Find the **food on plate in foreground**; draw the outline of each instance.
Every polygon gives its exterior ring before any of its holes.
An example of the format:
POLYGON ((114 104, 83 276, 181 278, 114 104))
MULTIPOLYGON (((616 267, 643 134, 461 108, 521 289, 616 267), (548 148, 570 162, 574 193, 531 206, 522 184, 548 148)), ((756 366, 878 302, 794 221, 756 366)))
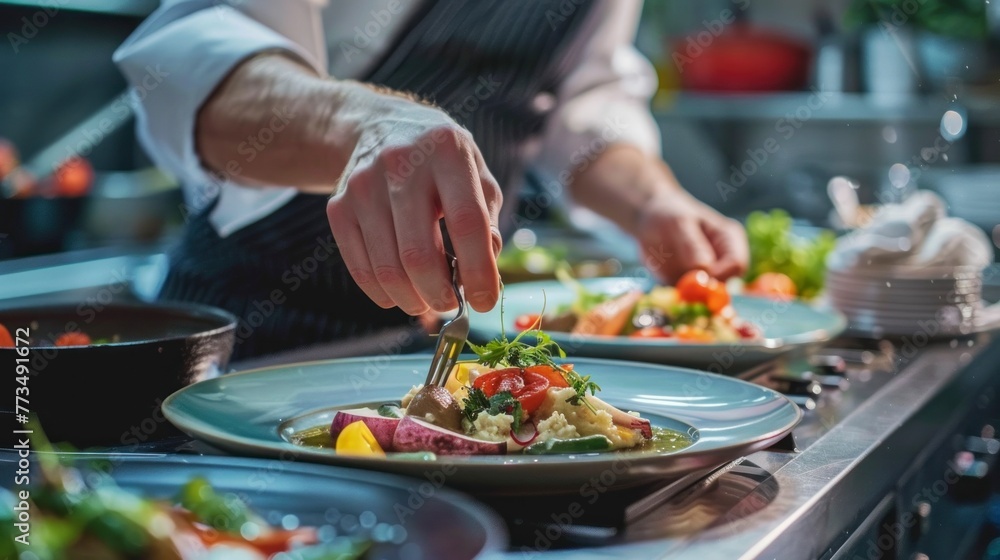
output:
POLYGON ((293 438, 298 444, 331 447, 339 454, 369 457, 388 457, 434 460, 438 455, 582 454, 629 450, 669 451, 685 448, 693 442, 686 434, 654 426, 637 412, 623 411, 597 397, 598 384, 575 370, 572 364, 560 363, 566 354, 544 331, 521 331, 512 341, 504 335, 482 346, 469 344, 477 356, 476 360, 459 362, 450 373, 445 385, 421 392, 422 385, 412 387, 399 403, 388 403, 376 408, 367 407, 337 410, 330 426, 306 431, 293 438), (529 335, 537 344, 531 345, 523 341, 529 335))
POLYGON ((37 455, 41 482, 27 491, 0 496, 0 557, 5 558, 76 559, 124 560, 128 558, 151 558, 159 560, 214 560, 219 559, 266 560, 290 553, 303 560, 339 559, 344 560, 361 559, 374 543, 370 539, 343 535, 329 539, 316 527, 301 526, 290 528, 274 526, 253 510, 237 495, 217 491, 204 477, 192 477, 170 498, 150 498, 119 486, 99 460, 89 467, 62 464, 36 425, 32 438, 36 449, 46 451, 37 455), (24 509, 31 511, 30 533, 21 532, 17 525, 18 511, 24 509))
POLYGON ((528 314, 515 318, 514 327, 520 331, 540 326, 550 331, 568 332, 580 336, 626 336, 635 338, 662 339, 674 338, 684 342, 732 342, 762 338, 759 329, 751 323, 737 316, 725 284, 699 270, 687 273, 673 286, 656 286, 646 292, 634 288, 619 294, 594 293, 586 289, 581 283, 562 272, 559 279, 574 288, 577 296, 574 302, 550 315, 528 314))

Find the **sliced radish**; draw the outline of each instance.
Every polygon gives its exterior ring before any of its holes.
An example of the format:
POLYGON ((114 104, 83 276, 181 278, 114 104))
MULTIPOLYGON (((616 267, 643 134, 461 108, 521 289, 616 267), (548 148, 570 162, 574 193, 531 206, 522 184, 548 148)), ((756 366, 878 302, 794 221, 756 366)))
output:
POLYGON ((370 430, 381 448, 385 451, 391 451, 393 438, 401 419, 382 416, 376 410, 368 408, 339 410, 332 421, 330 431, 334 442, 345 427, 355 421, 362 421, 370 430))
POLYGON ((643 436, 647 438, 652 438, 652 431, 650 421, 647 419, 635 417, 607 403, 596 397, 587 395, 586 399, 598 410, 602 410, 609 413, 612 417, 613 423, 619 426, 640 430, 643 436))
POLYGON ((507 442, 493 442, 481 440, 448 430, 410 416, 405 416, 399 423, 392 440, 392 450, 402 452, 430 451, 440 455, 490 455, 507 454, 507 442))
POLYGON ((528 421, 522 424, 518 433, 511 431, 510 437, 518 446, 525 447, 529 445, 538 437, 539 433, 533 422, 528 421))

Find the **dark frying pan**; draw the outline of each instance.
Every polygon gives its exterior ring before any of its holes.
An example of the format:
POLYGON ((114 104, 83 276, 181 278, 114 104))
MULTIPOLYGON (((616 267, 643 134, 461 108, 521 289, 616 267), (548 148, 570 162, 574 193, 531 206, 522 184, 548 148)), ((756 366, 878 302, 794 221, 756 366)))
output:
MULTIPOLYGON (((160 402, 175 391, 197 381, 225 372, 234 346, 237 318, 229 313, 212 307, 189 304, 113 303, 105 306, 95 302, 83 304, 0 308, 0 322, 17 338, 19 329, 29 328, 30 338, 26 403, 19 403, 36 415, 50 441, 68 443, 78 448, 131 445, 180 434, 160 413, 160 402), (60 334, 79 330, 98 343, 87 346, 55 346, 54 342, 60 334)), ((0 408, 16 430, 18 425, 14 408, 17 388, 22 386, 16 374, 18 350, 0 347, 0 371, 6 379, 7 394, 0 402, 0 408)), ((12 430, 4 430, 5 439, 9 439, 12 430)))

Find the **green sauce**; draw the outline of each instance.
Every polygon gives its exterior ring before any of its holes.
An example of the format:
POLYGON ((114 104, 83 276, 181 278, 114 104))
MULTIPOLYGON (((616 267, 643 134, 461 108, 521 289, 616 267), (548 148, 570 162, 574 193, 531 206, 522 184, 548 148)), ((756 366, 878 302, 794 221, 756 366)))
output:
POLYGON ((653 437, 634 449, 622 450, 625 451, 636 451, 640 452, 644 451, 661 452, 678 451, 691 446, 694 442, 692 438, 688 435, 678 431, 665 428, 652 427, 653 437))

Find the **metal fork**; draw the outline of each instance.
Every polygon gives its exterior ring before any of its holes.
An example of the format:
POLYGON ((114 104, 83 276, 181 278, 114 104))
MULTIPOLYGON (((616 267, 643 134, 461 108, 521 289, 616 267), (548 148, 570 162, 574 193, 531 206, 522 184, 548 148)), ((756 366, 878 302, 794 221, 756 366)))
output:
POLYGON ((449 254, 452 273, 452 285, 459 305, 457 314, 443 325, 440 331, 435 352, 425 383, 425 387, 444 385, 450 372, 455 365, 465 345, 470 330, 467 303, 458 282, 457 259, 449 254))

